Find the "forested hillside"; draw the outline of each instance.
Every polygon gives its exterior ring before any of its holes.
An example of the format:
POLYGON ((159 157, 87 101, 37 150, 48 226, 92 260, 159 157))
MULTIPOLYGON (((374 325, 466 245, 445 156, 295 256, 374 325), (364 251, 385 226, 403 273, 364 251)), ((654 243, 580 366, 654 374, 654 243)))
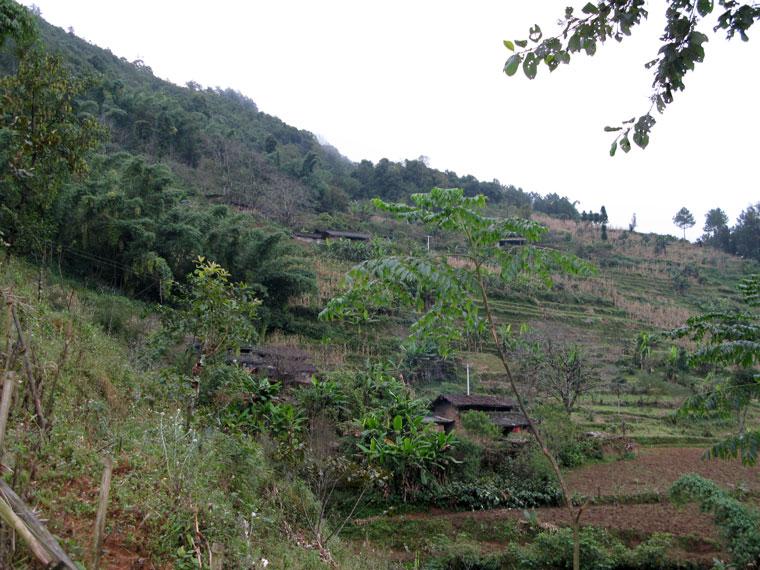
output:
POLYGON ((253 100, 229 88, 174 85, 154 76, 147 61, 130 62, 49 24, 11 0, 0 0, 0 286, 4 311, 0 323, 0 567, 35 568, 55 541, 79 566, 111 568, 502 569, 569 568, 578 556, 586 569, 709 567, 714 558, 743 563, 760 554, 753 501, 760 493, 755 471, 735 465, 702 468, 700 451, 754 463, 759 445, 757 305, 760 207, 750 205, 732 228, 720 208, 709 212, 700 244, 660 235, 608 227, 607 209, 579 213, 572 199, 555 193, 542 196, 505 184, 433 169, 420 159, 353 163, 316 137, 259 110, 253 100), (435 401, 468 402, 470 389, 479 406, 444 418, 430 407, 435 401), (699 514, 693 506, 680 519, 673 506, 696 498, 718 515, 699 514), (688 468, 741 492, 726 493, 701 479, 679 479, 688 468), (42 517, 37 521, 9 499, 8 488, 42 517), (325 238, 317 230, 344 230, 346 239, 325 238), (29 527, 50 529, 50 538, 24 534, 29 527), (669 531, 652 521, 679 519, 669 531))

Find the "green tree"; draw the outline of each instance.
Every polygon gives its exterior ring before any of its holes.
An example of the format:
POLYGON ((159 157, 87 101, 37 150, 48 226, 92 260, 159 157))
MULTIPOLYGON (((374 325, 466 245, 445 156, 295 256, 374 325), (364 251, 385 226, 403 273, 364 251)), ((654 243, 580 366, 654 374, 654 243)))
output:
POLYGON ((87 169, 86 155, 99 144, 102 132, 98 122, 89 117, 78 117, 76 110, 76 97, 83 93, 87 86, 86 82, 71 75, 60 57, 48 55, 33 47, 23 54, 16 74, 0 78, 0 99, 2 110, 0 117, 0 160, 4 164, 0 176, 0 223, 10 244, 23 249, 39 249, 54 231, 50 216, 51 209, 62 186, 74 175, 83 174, 87 169))
POLYGON ((704 233, 711 235, 711 237, 715 238, 719 230, 726 227, 728 222, 728 218, 724 211, 720 208, 714 208, 709 210, 705 216, 705 223, 703 229, 704 233))
POLYGON ((574 567, 578 569, 579 547, 577 536, 581 510, 574 507, 571 493, 555 458, 547 446, 541 433, 530 419, 524 399, 516 384, 506 346, 510 334, 508 328, 499 326, 493 313, 487 285, 488 280, 497 279, 507 285, 519 282, 550 283, 551 271, 581 272, 589 269, 581 260, 532 245, 506 250, 499 247, 499 242, 504 236, 516 234, 535 244, 547 229, 532 221, 518 218, 494 219, 482 214, 486 201, 484 196, 465 197, 463 190, 434 188, 428 194, 413 194, 412 205, 386 203, 378 199, 373 201, 376 206, 403 221, 421 223, 430 228, 458 235, 463 243, 462 264, 451 265, 449 254, 424 253, 420 255, 390 256, 366 261, 352 269, 346 277, 347 291, 332 300, 321 314, 324 319, 347 319, 356 322, 371 320, 377 310, 407 306, 419 311, 410 332, 417 341, 430 340, 437 345, 439 354, 447 355, 466 334, 476 334, 490 338, 503 366, 506 378, 522 412, 528 419, 531 432, 552 467, 563 493, 563 502, 571 517, 575 536, 574 567))
POLYGON ((676 226, 682 229, 684 233, 683 235, 685 240, 685 232, 687 228, 693 227, 696 223, 694 217, 691 213, 686 207, 682 207, 675 215, 673 218, 673 221, 676 226))
POLYGON ((257 312, 261 303, 246 284, 230 282, 230 273, 217 263, 199 257, 196 261, 196 269, 188 276, 187 285, 178 287, 175 297, 178 302, 177 309, 164 309, 163 336, 168 340, 178 344, 186 343, 186 349, 176 368, 181 380, 186 380, 193 390, 187 404, 187 422, 189 423, 201 390, 199 378, 204 368, 225 357, 228 353, 237 351, 244 344, 254 341, 258 337, 257 312))
POLYGON ((636 337, 634 343, 634 361, 638 364, 640 369, 643 370, 647 361, 651 357, 652 349, 656 343, 656 338, 651 334, 642 330, 636 337))
POLYGON ((0 0, 0 46, 2 48, 6 41, 10 39, 16 44, 17 49, 22 50, 30 45, 37 38, 37 32, 32 19, 28 11, 23 7, 13 0, 0 0))
POLYGON ((726 378, 716 383, 712 389, 689 398, 684 404, 680 412, 685 415, 704 415, 708 414, 737 415, 738 423, 738 434, 718 443, 707 452, 710 457, 740 457, 744 463, 755 464, 760 446, 760 430, 747 429, 745 422, 747 410, 752 402, 760 400, 760 377, 757 373, 757 366, 760 362, 760 314, 757 309, 760 304, 760 273, 744 280, 740 285, 745 307, 741 310, 711 312, 689 319, 685 325, 671 332, 674 337, 688 337, 698 343, 698 349, 690 358, 690 365, 709 364, 724 370, 726 378))
MULTIPOLYGON (((744 41, 748 40, 747 30, 760 18, 760 5, 732 0, 669 0, 664 3, 666 22, 659 51, 645 66, 654 72, 653 90, 647 111, 639 116, 628 119, 615 126, 605 127, 605 131, 616 133, 609 153, 614 156, 618 146, 626 153, 631 149, 631 140, 642 149, 648 145, 650 132, 655 125, 654 110, 661 114, 673 100, 675 93, 684 89, 684 76, 704 59, 707 36, 698 30, 700 24, 718 8, 719 13, 713 27, 714 32, 723 32, 728 40, 737 35, 744 41)), ((539 66, 545 65, 550 72, 571 61, 571 57, 582 52, 589 56, 595 55, 598 45, 612 39, 621 43, 648 15, 646 0, 599 0, 586 3, 578 15, 573 7, 567 7, 557 34, 545 38, 539 25, 531 26, 527 39, 504 40, 505 47, 514 53, 505 61, 504 72, 509 76, 514 75, 521 66, 526 77, 533 80, 537 75, 539 66)))
POLYGON ((732 236, 736 254, 748 258, 754 259, 760 261, 760 203, 748 206, 740 215, 733 229, 732 236))

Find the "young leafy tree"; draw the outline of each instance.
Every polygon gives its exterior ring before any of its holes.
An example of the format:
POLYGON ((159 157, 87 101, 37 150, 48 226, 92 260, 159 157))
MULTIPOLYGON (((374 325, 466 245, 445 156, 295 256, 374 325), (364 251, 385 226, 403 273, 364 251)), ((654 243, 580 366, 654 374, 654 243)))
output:
POLYGON ((696 223, 694 217, 691 213, 686 207, 682 207, 675 215, 673 218, 673 221, 675 225, 683 230, 685 240, 685 232, 687 228, 693 227, 696 223))
POLYGON ((670 332, 674 337, 687 337, 699 343, 699 347, 689 360, 692 365, 710 364, 726 370, 728 379, 719 382, 708 392, 691 397, 682 406, 681 413, 701 415, 712 413, 727 415, 736 414, 738 418, 738 434, 719 443, 706 452, 708 456, 721 458, 740 457, 745 464, 756 464, 760 444, 760 429, 747 429, 745 424, 746 412, 753 401, 760 401, 760 376, 757 372, 757 366, 760 362, 760 314, 758 310, 760 303, 760 273, 742 281, 740 287, 746 307, 742 310, 713 312, 689 319, 685 326, 670 332))
POLYGON ((0 173, 0 222, 10 243, 23 249, 41 249, 43 240, 51 238, 53 230, 50 213, 59 190, 72 176, 82 174, 87 170, 86 154, 100 143, 102 129, 94 118, 77 115, 76 99, 87 88, 87 83, 71 74, 60 57, 46 54, 33 46, 22 53, 16 74, 0 78, 0 160, 3 165, 0 173))
POLYGON ((496 322, 486 282, 496 278, 505 283, 532 282, 551 283, 551 271, 561 270, 578 273, 589 269, 580 260, 534 245, 547 229, 527 219, 492 219, 482 213, 486 201, 484 196, 465 197, 463 190, 434 188, 430 193, 412 195, 412 205, 387 203, 377 199, 372 201, 377 207, 403 221, 423 224, 429 228, 454 233, 462 239, 463 253, 457 255, 459 263, 450 263, 452 256, 432 253, 391 256, 366 261, 354 267, 346 277, 347 291, 330 301, 321 315, 327 319, 342 319, 357 322, 370 320, 378 309, 410 307, 419 312, 411 328, 412 338, 435 341, 440 355, 449 354, 464 335, 475 333, 489 337, 503 367, 506 379, 538 445, 552 467, 561 488, 565 507, 571 516, 575 533, 574 568, 579 566, 578 524, 583 509, 573 506, 572 496, 558 465, 539 430, 530 419, 525 401, 513 375, 506 344, 510 330, 496 322), (501 249, 498 242, 505 236, 515 234, 525 237, 530 244, 520 248, 501 249))
POLYGON ((643 370, 647 361, 651 356, 653 346, 655 345, 655 337, 646 331, 640 331, 635 339, 634 354, 634 361, 638 364, 640 369, 643 370))
MULTIPOLYGON (((642 149, 648 145, 650 132, 655 124, 654 110, 661 114, 673 100, 675 92, 684 90, 684 76, 704 60, 704 46, 709 37, 696 29, 717 7, 721 12, 714 21, 713 32, 723 31, 730 41, 736 34, 744 41, 748 41, 747 31, 760 17, 760 6, 755 2, 744 3, 736 0, 668 0, 664 3, 666 22, 664 32, 660 39, 662 45, 655 57, 645 64, 646 69, 654 69, 654 82, 648 110, 637 118, 633 117, 613 127, 605 127, 605 131, 617 133, 610 150, 610 155, 614 156, 619 145, 625 153, 630 152, 631 140, 642 149)), ((572 55, 582 53, 592 57, 596 52, 597 46, 611 39, 620 42, 648 17, 647 2, 643 0, 600 0, 586 3, 578 15, 572 7, 567 7, 558 34, 545 38, 539 25, 531 26, 527 40, 504 40, 504 46, 513 53, 517 47, 522 48, 506 60, 503 71, 510 77, 522 66, 524 74, 530 79, 535 79, 541 62, 552 72, 562 64, 569 64, 572 55)))
POLYGON ((188 277, 188 282, 175 294, 178 301, 178 308, 164 310, 164 335, 166 339, 178 344, 187 343, 184 358, 180 358, 177 367, 178 374, 190 384, 194 391, 187 404, 187 422, 189 423, 201 390, 200 378, 204 368, 223 357, 229 352, 235 352, 244 344, 256 340, 258 330, 256 319, 260 302, 245 283, 231 282, 229 272, 215 262, 199 257, 196 261, 196 268, 188 277))

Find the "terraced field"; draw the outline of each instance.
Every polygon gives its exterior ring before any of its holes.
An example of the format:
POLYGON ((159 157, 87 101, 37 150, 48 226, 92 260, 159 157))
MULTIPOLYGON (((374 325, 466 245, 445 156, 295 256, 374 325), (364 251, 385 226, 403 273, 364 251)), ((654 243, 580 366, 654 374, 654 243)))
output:
MULTIPOLYGON (((724 488, 752 494, 760 494, 760 467, 745 467, 736 461, 706 461, 702 459, 703 449, 696 447, 641 449, 634 459, 585 466, 567 473, 567 482, 572 489, 594 502, 584 510, 580 524, 605 528, 628 544, 637 544, 655 533, 667 533, 675 539, 669 556, 710 568, 713 558, 726 555, 717 529, 710 516, 700 511, 696 505, 675 506, 667 500, 667 490, 684 473, 696 473, 715 481, 724 488)), ((434 551, 436 542, 461 540, 463 536, 480 547, 482 553, 506 549, 511 542, 524 540, 519 529, 527 523, 522 509, 498 509, 469 512, 454 512, 435 509, 392 516, 376 516, 355 521, 348 535, 372 542, 372 537, 396 551, 395 558, 410 559, 419 552, 434 551)), ((564 508, 541 508, 533 510, 538 520, 546 528, 570 525, 568 514, 564 508)))

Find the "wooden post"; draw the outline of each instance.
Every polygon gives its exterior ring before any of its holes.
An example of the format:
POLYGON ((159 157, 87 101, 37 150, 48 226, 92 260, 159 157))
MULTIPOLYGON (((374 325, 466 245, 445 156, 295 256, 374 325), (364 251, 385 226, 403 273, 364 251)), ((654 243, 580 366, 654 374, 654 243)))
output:
POLYGON ((224 565, 224 555, 225 549, 223 544, 214 542, 211 546, 210 551, 211 554, 210 559, 210 566, 211 570, 222 570, 224 565))
POLYGON ((101 483, 99 501, 96 518, 93 560, 93 570, 99 570, 100 566, 101 554, 104 537, 107 510, 113 467, 113 462, 110 456, 107 456, 104 461, 105 465, 101 483))
POLYGON ((37 539, 25 524, 23 520, 18 516, 7 502, 0 496, 0 518, 22 538, 38 561, 45 567, 50 566, 53 562, 53 558, 41 543, 37 539))
POLYGON ((0 517, 13 528, 29 547, 35 557, 46 567, 51 566, 63 570, 74 570, 78 568, 62 549, 57 541, 40 520, 33 510, 26 505, 3 479, 0 479, 0 517))
POLYGON ((3 374, 3 384, 2 399, 0 402, 0 460, 2 457, 2 453, 7 424, 12 398, 13 391, 16 381, 14 372, 10 371, 3 374))
POLYGON ((11 303, 11 314, 17 332, 20 349, 23 358, 23 362, 31 394, 32 394, 38 424, 44 433, 47 428, 47 423, 45 419, 37 383, 35 381, 29 356, 29 347, 25 341, 22 328, 16 310, 15 305, 11 303))

